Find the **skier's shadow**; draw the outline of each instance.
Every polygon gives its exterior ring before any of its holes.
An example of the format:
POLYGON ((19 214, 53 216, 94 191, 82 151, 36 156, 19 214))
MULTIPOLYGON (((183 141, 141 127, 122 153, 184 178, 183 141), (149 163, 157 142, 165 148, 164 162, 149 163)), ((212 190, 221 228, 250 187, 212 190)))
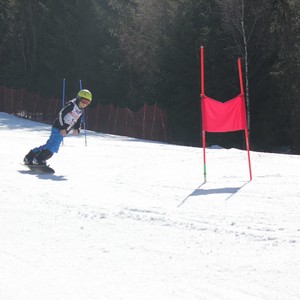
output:
POLYGON ((27 174, 35 176, 39 178, 39 179, 46 180, 61 181, 65 181, 68 179, 64 177, 66 176, 61 175, 49 174, 34 172, 33 172, 30 170, 19 170, 19 173, 23 174, 27 174))
POLYGON ((250 182, 248 181, 241 186, 239 187, 227 187, 223 188, 207 189, 201 189, 201 187, 207 182, 204 182, 196 189, 181 202, 177 207, 179 207, 183 205, 187 200, 189 197, 194 196, 204 195, 217 194, 229 194, 229 196, 224 200, 228 200, 229 199, 242 188, 247 184, 250 182))

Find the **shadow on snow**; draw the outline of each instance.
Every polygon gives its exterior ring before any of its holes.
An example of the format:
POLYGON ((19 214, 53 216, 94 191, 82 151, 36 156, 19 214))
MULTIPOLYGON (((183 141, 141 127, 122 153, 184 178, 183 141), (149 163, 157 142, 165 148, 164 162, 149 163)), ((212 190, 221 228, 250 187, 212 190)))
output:
POLYGON ((229 199, 235 194, 242 188, 247 184, 251 181, 249 181, 238 187, 227 187, 219 188, 205 189, 201 188, 207 183, 204 182, 196 189, 183 200, 177 207, 179 207, 183 205, 187 200, 189 198, 193 196, 199 196, 215 194, 229 194, 229 195, 225 200, 225 201, 229 199))

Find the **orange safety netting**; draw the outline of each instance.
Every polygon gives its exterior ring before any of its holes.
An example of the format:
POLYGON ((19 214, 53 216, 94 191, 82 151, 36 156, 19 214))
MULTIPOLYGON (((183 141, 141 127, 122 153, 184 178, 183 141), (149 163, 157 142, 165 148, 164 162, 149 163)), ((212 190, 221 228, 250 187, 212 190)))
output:
MULTIPOLYGON (((113 106, 112 104, 108 105, 97 104, 96 106, 85 109, 85 128, 89 130, 97 131, 111 134, 122 135, 138 138, 168 142, 167 129, 167 116, 165 111, 159 108, 156 104, 152 105, 145 104, 141 110, 134 112, 126 108, 121 108, 113 106)), ((0 111, 15 114, 21 117, 42 122, 52 123, 60 110, 62 105, 60 99, 54 98, 44 98, 37 94, 30 93, 24 89, 18 89, 8 88, 0 85, 0 111)))

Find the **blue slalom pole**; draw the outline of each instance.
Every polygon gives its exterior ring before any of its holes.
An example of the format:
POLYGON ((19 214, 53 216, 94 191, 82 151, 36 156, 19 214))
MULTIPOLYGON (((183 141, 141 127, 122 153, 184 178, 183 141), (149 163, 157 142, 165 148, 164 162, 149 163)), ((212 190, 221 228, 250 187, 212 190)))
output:
POLYGON ((65 87, 66 81, 64 77, 63 81, 62 92, 62 108, 64 106, 65 100, 65 87))
MULTIPOLYGON (((62 91, 62 107, 64 107, 65 101, 65 88, 66 82, 65 78, 63 78, 62 91)), ((62 142, 62 146, 64 144, 63 140, 62 142)))
MULTIPOLYGON (((82 121, 84 128, 85 142, 85 146, 87 146, 87 139, 86 128, 85 113, 85 109, 83 110, 82 121)), ((80 80, 79 82, 80 86, 80 90, 82 90, 82 81, 80 80)))

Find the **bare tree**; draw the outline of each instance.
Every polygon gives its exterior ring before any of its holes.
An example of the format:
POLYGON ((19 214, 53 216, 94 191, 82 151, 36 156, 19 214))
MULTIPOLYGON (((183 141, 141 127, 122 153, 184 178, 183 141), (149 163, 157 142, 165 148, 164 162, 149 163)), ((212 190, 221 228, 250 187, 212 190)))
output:
POLYGON ((19 35, 20 50, 22 51, 22 55, 24 64, 24 71, 26 75, 30 74, 34 69, 36 64, 37 48, 38 43, 39 39, 40 15, 40 1, 36 0, 28 0, 23 2, 19 2, 19 6, 17 7, 17 11, 15 16, 16 20, 16 24, 19 35))
MULTIPOLYGON (((269 11, 267 2, 263 3, 261 1, 231 0, 218 0, 218 3, 221 9, 222 15, 222 21, 224 25, 224 29, 232 36, 235 45, 234 46, 244 61, 245 85, 245 94, 247 109, 248 128, 250 131, 250 102, 249 79, 249 69, 251 57, 255 57, 255 53, 249 53, 250 45, 254 40, 254 34, 256 39, 258 38, 257 33, 259 29, 262 33, 268 25, 263 20, 266 16, 266 10, 269 11)), ((257 39, 255 43, 260 43, 257 39)), ((262 34, 258 34, 262 37, 262 34)))
POLYGON ((132 106, 139 105, 139 101, 143 101, 143 96, 146 88, 151 93, 153 89, 156 74, 160 72, 159 51, 161 34, 164 29, 162 23, 166 10, 166 5, 167 1, 163 0, 159 1, 153 0, 134 0, 126 7, 126 11, 122 10, 122 15, 120 19, 120 24, 119 39, 121 48, 124 55, 124 60, 125 66, 128 70, 128 97, 132 106))
POLYGON ((121 39, 121 45, 126 55, 127 63, 133 67, 136 70, 140 72, 144 72, 148 70, 154 70, 157 68, 156 57, 159 42, 160 34, 159 34, 162 30, 161 26, 162 22, 161 21, 164 16, 165 8, 165 1, 147 0, 139 0, 134 7, 132 7, 127 18, 122 23, 120 39, 121 39))

